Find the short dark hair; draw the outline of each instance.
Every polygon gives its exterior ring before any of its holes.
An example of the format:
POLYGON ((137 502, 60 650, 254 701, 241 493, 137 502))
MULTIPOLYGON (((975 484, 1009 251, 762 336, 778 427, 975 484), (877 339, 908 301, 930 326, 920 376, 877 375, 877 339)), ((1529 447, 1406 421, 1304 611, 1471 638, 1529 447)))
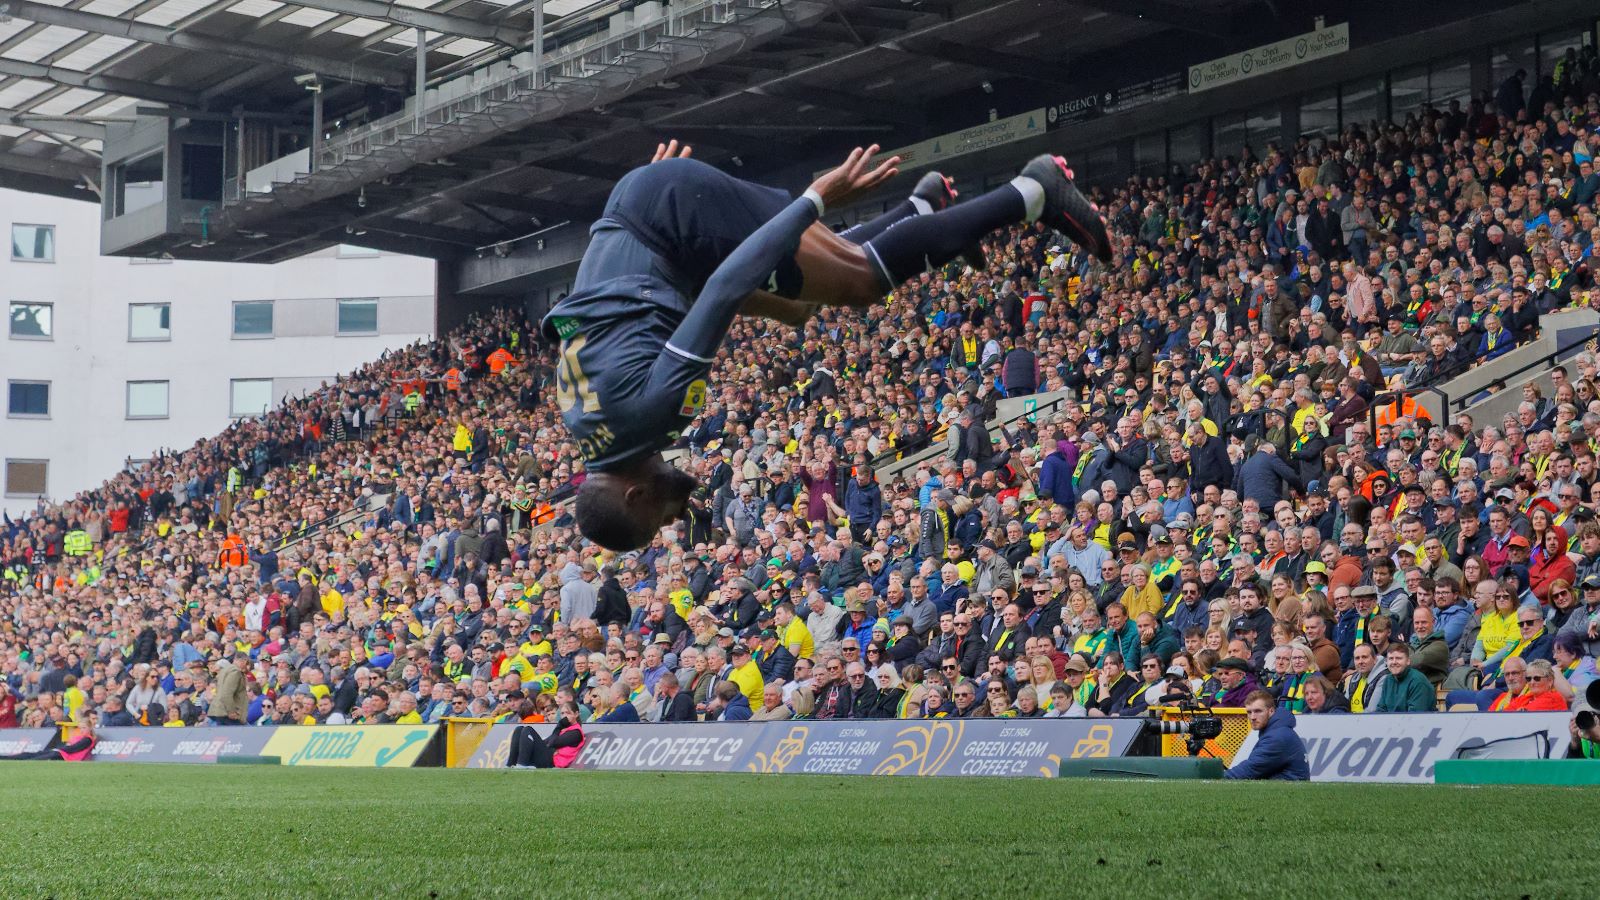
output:
POLYGON ((656 524, 640 520, 626 506, 624 485, 605 479, 588 478, 578 490, 574 508, 574 516, 579 529, 586 538, 607 549, 619 552, 625 552, 641 548, 649 543, 659 529, 656 524))

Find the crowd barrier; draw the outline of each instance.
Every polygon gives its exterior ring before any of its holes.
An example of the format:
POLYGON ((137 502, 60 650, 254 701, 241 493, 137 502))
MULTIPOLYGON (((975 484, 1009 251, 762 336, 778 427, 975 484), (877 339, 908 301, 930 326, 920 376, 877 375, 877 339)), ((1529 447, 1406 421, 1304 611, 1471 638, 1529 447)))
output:
MULTIPOLYGON (((586 770, 854 774, 865 775, 1057 777, 1063 761, 1129 757, 1145 720, 1097 719, 942 719, 601 725, 586 726, 588 742, 573 767, 586 770)), ((268 757, 292 766, 500 768, 506 766, 515 725, 463 718, 436 725, 318 726, 182 728, 115 727, 99 729, 94 761, 212 764, 222 759, 268 757)), ((1312 781, 1432 784, 1440 761, 1536 761, 1562 757, 1568 735, 1567 713, 1298 715, 1295 728, 1306 745, 1312 781)), ((37 752, 58 734, 54 728, 0 730, 0 755, 37 752)), ((1236 728, 1229 728, 1220 741, 1208 742, 1204 756, 1235 762, 1248 756, 1256 743, 1253 732, 1232 752, 1236 728)), ((1164 737, 1163 756, 1178 755, 1164 737)), ((535 725, 540 736, 547 736, 553 725, 535 725)))
POLYGON ((442 758, 436 739, 442 730, 436 725, 349 725, 343 726, 286 726, 267 729, 272 732, 260 754, 281 757, 282 765, 299 766, 388 767, 407 767, 423 765, 440 765, 442 758))
POLYGON ((278 728, 269 727, 162 728, 136 727, 112 727, 97 729, 99 738, 91 758, 96 761, 177 763, 213 763, 222 756, 260 756, 278 728))
MULTIPOLYGON (((1056 777, 1062 760, 1125 756, 1142 729, 1142 722, 1126 720, 1051 719, 1047 720, 930 720, 800 721, 728 723, 605 725, 585 727, 588 742, 573 768, 604 771, 677 771, 936 776, 970 775, 1056 777)), ((498 768, 506 765, 513 725, 496 725, 461 765, 476 768, 498 768)), ((536 726, 544 736, 552 726, 536 726)))
MULTIPOLYGON (((1296 731, 1306 745, 1312 781, 1387 783, 1434 783, 1434 764, 1444 760, 1536 760, 1562 756, 1568 737, 1569 714, 1562 712, 1506 712, 1498 713, 1454 713, 1331 715, 1303 715, 1296 717, 1296 731)), ((1254 731, 1237 752, 1236 759, 1245 759, 1255 744, 1254 731)))
MULTIPOLYGON (((438 739, 443 730, 437 725, 349 725, 341 726, 235 726, 179 728, 144 727, 107 727, 99 729, 92 761, 175 763, 216 763, 220 758, 276 756, 283 765, 399 767, 440 765, 443 759, 438 739)), ((0 730, 0 756, 39 751, 59 734, 55 728, 0 730)))
MULTIPOLYGON (((1208 710, 1206 714, 1213 715, 1224 723, 1222 734, 1205 742, 1202 756, 1221 760, 1226 764, 1231 765, 1233 758, 1251 733, 1246 710, 1242 708, 1228 707, 1219 707, 1208 710)), ((1182 757, 1189 756, 1187 735, 1178 734, 1161 736, 1161 752, 1163 757, 1182 757)), ((1191 720, 1195 716, 1195 712, 1169 706, 1160 708, 1162 722, 1179 722, 1191 720)))
POLYGON ((0 755, 6 756, 37 752, 45 748, 58 731, 54 728, 18 728, 0 730, 0 755))

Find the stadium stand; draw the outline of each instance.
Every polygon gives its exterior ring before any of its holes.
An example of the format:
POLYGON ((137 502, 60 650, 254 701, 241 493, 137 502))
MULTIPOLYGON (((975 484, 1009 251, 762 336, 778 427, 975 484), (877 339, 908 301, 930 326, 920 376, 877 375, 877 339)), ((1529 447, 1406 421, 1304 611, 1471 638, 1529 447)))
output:
POLYGON ((1231 703, 1261 685, 1298 713, 1569 708, 1595 675, 1600 639, 1600 361, 1585 347, 1500 421, 1426 410, 1420 394, 1594 306, 1600 69, 1592 46, 1531 91, 1512 81, 1471 104, 1300 140, 1102 188, 1097 199, 1119 239, 1116 265, 1091 264, 1040 227, 996 233, 984 246, 988 267, 930 272, 867 312, 829 311, 798 331, 744 319, 730 333, 704 415, 681 439, 681 463, 704 481, 688 520, 633 557, 613 558, 581 545, 560 503, 583 473, 555 415, 551 351, 509 312, 479 317, 446 339, 390 355, 274 412, 139 468, 0 530, 0 727, 95 715, 101 724, 432 722, 454 714, 543 722, 566 691, 595 719, 1137 715, 1174 689, 1231 703), (1002 401, 1036 397, 1033 408, 1001 414, 1002 401))

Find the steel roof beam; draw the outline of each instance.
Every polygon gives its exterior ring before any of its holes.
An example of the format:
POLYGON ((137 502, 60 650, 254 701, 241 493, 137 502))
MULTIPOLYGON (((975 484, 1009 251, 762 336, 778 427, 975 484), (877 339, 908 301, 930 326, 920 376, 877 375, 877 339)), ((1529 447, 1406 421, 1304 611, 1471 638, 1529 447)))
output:
POLYGON ((81 116, 54 116, 0 108, 0 122, 7 122, 26 127, 55 136, 65 136, 93 140, 104 140, 104 122, 81 116))
POLYGON ((835 110, 870 119, 876 118, 914 127, 925 127, 928 121, 922 111, 901 103, 871 98, 841 91, 794 83, 778 82, 747 89, 749 93, 783 98, 796 103, 835 110))
POLYGON ((923 49, 906 46, 897 41, 884 45, 891 49, 922 58, 947 61, 997 74, 1035 81, 1057 86, 1070 86, 1066 74, 1066 67, 1060 63, 980 48, 947 40, 936 40, 923 49))
POLYGON ((1182 3, 1165 0, 1073 0, 1074 4, 1124 18, 1139 20, 1153 25, 1170 27, 1178 30, 1212 36, 1231 36, 1234 32, 1232 17, 1235 10, 1195 8, 1182 3))
POLYGON ((385 216, 375 216, 363 219, 360 227, 372 231, 381 231, 440 243, 449 244, 470 248, 480 247, 484 236, 480 232, 385 216))
POLYGON ((77 182, 87 175, 92 174, 98 178, 98 167, 82 166, 63 162, 53 158, 32 156, 16 153, 0 153, 0 169, 46 177, 63 179, 77 182))
POLYGON ((169 103, 199 104, 198 94, 181 88, 107 75, 98 75, 60 67, 0 57, 0 74, 46 82, 69 87, 101 91, 138 99, 169 103))
POLYGON ((171 47, 194 52, 227 56, 304 72, 313 72, 331 78, 359 83, 399 86, 405 83, 406 77, 399 72, 297 51, 288 51, 264 45, 199 35, 168 27, 48 5, 27 0, 3 0, 0 4, 0 13, 35 22, 117 37, 141 43, 171 47))
POLYGON ((517 29, 468 18, 376 0, 292 0, 298 6, 410 27, 419 27, 446 35, 476 39, 520 49, 525 45, 525 35, 517 29))

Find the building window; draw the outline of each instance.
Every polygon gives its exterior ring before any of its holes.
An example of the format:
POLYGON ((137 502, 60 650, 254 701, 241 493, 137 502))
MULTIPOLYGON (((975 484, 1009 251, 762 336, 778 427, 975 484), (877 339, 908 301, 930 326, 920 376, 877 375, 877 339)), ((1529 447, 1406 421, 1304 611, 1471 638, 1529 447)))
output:
POLYGON ((1165 172, 1167 160, 1166 134, 1162 130, 1137 136, 1134 141, 1134 161, 1135 173, 1139 175, 1160 175, 1165 172))
POLYGON ((33 459, 6 459, 5 464, 5 475, 4 493, 6 497, 21 498, 36 498, 45 496, 47 492, 48 461, 33 459))
POLYGON ((1168 131, 1168 152, 1171 163, 1192 166, 1207 156, 1205 144, 1211 133, 1207 122, 1201 121, 1173 128, 1168 131))
POLYGON ((135 303, 129 305, 129 329, 128 340, 133 341, 167 341, 171 340, 170 303, 135 303))
POLYGON ((56 335, 56 303, 12 303, 11 308, 11 337, 24 341, 48 341, 56 335))
POLYGON ((1336 136, 1339 131, 1339 99, 1338 90, 1336 86, 1305 96, 1302 100, 1300 111, 1300 130, 1302 135, 1315 135, 1336 136))
POLYGON ((29 224, 12 224, 12 259, 18 261, 41 262, 54 262, 54 226, 29 224))
POLYGON ((273 333, 273 301, 242 301, 233 303, 233 338, 254 338, 271 337, 273 333))
POLYGON ((338 307, 337 334, 342 335, 372 335, 378 333, 378 300, 369 299, 339 299, 338 307))
POLYGON ((262 415, 272 406, 273 379, 235 379, 231 381, 230 400, 230 415, 236 418, 262 415))
POLYGON ((126 419, 164 419, 169 417, 169 381, 128 381, 127 385, 126 404, 126 419))
POLYGON ((1556 74, 1556 70, 1569 49, 1575 54, 1591 41, 1591 31, 1590 27, 1580 27, 1566 32, 1548 32, 1538 36, 1539 58, 1539 68, 1538 73, 1541 77, 1556 74))
POLYGON ((1522 96, 1525 101, 1528 92, 1537 80, 1538 56, 1534 40, 1530 36, 1512 44, 1496 45, 1491 52, 1491 80, 1496 90, 1520 68, 1525 73, 1522 81, 1522 96))
POLYGON ((1428 101, 1428 72, 1426 64, 1399 70, 1392 74, 1390 89, 1390 120, 1397 123, 1404 123, 1408 116, 1419 111, 1428 101))
POLYGON ((53 303, 11 302, 9 310, 9 336, 15 339, 48 340, 53 339, 53 303))
POLYGON ((9 381, 7 414, 11 417, 48 418, 50 413, 50 381, 9 381))
POLYGON ((1451 101, 1460 101, 1464 108, 1471 102, 1471 81, 1470 62, 1465 57, 1453 60, 1443 60, 1434 62, 1430 69, 1429 99, 1432 105, 1439 110, 1447 110, 1451 101))
POLYGON ((1341 123, 1343 127, 1357 126, 1368 129, 1379 118, 1381 96, 1385 88, 1382 78, 1375 80, 1368 80, 1358 83, 1347 83, 1341 86, 1341 123))
POLYGON ((380 251, 373 249, 346 244, 339 244, 337 248, 337 256, 340 258, 368 258, 380 256, 380 251))

